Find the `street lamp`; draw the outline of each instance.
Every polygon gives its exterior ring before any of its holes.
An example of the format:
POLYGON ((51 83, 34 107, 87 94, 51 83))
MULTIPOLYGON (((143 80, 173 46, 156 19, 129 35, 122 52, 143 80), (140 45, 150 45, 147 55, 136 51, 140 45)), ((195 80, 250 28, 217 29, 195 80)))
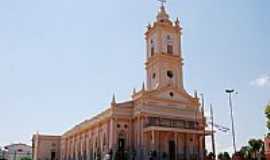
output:
POLYGON ((233 114, 232 101, 232 93, 236 92, 235 91, 234 89, 227 89, 224 91, 228 94, 229 102, 230 112, 231 118, 232 132, 232 139, 233 143, 234 153, 236 153, 236 144, 235 135, 234 120, 233 114))

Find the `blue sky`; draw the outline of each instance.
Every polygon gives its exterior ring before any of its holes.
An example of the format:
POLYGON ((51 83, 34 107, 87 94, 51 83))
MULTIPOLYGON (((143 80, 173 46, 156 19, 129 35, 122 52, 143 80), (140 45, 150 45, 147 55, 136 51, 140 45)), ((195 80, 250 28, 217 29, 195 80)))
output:
MULTIPOLYGON (((113 92, 115 93, 118 101, 128 100, 133 87, 139 88, 145 77, 144 65, 145 55, 145 45, 144 36, 145 26, 155 18, 159 5, 156 0, 138 0, 134 1, 112 0, 91 1, 87 0, 9 0, 0 2, 0 17, 1 21, 0 30, 0 117, 1 121, 0 130, 0 146, 16 142, 31 143, 31 135, 36 131, 51 134, 60 134, 81 121, 91 117, 98 112, 109 106, 113 92)), ((179 15, 183 29, 184 82, 187 89, 191 94, 195 89, 205 94, 207 106, 213 104, 217 123, 230 127, 228 104, 224 89, 228 87, 235 88, 240 94, 233 96, 238 147, 247 143, 248 138, 263 137, 266 132, 263 108, 270 99, 270 10, 270 2, 266 0, 230 0, 222 1, 206 0, 202 1, 197 0, 181 1, 172 0, 167 3, 170 16, 174 19, 179 15)), ((231 148, 230 134, 218 133, 217 138, 218 151, 226 150, 231 148)))

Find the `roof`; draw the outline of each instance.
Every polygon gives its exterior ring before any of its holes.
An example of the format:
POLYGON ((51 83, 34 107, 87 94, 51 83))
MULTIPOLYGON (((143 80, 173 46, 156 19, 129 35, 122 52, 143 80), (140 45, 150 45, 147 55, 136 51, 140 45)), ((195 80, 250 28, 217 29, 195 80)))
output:
POLYGON ((22 143, 14 143, 16 144, 11 144, 4 147, 6 149, 10 148, 10 147, 23 146, 30 147, 31 149, 32 146, 22 143))

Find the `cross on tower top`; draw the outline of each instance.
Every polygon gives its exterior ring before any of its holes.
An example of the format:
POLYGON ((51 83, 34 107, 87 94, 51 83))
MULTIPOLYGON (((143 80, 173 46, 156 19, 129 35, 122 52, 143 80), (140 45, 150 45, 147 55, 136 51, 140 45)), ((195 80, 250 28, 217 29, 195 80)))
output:
POLYGON ((162 7, 164 7, 164 4, 168 1, 166 0, 158 0, 161 4, 162 7))

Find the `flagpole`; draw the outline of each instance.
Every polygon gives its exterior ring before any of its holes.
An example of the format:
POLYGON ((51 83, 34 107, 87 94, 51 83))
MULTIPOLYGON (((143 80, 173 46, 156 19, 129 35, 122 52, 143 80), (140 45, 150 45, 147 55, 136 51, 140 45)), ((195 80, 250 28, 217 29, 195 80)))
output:
POLYGON ((215 144, 214 129, 214 117, 212 103, 210 106, 211 121, 211 132, 212 144, 212 148, 214 156, 214 159, 216 159, 216 151, 215 144))

